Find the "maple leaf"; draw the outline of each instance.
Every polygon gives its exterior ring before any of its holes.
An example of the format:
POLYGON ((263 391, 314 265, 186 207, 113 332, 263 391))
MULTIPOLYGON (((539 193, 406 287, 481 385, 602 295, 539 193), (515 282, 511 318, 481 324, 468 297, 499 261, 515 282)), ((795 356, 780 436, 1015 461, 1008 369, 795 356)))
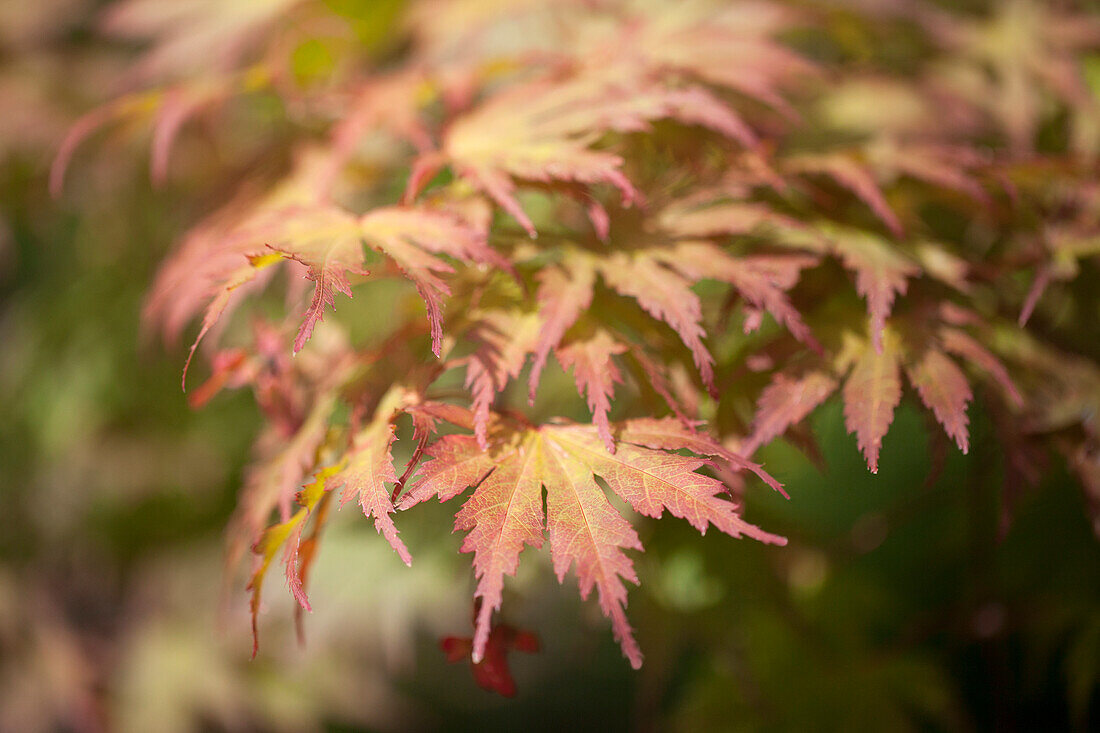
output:
POLYGON ((155 185, 162 183, 166 177, 168 160, 173 143, 184 123, 199 112, 222 101, 239 89, 241 81, 234 77, 179 84, 163 90, 153 90, 134 93, 118 98, 87 113, 73 123, 58 147, 49 172, 49 191, 55 198, 60 196, 68 166, 80 145, 101 128, 113 122, 134 121, 150 118, 153 124, 152 154, 150 161, 150 176, 155 185))
POLYGON ((903 227, 896 214, 888 203, 871 171, 850 157, 842 154, 827 154, 794 156, 784 161, 784 168, 798 173, 827 175, 840 185, 848 189, 865 203, 888 228, 893 235, 899 238, 903 236, 903 227))
POLYGON ((635 73, 616 68, 582 74, 564 81, 544 79, 513 86, 497 93, 481 105, 455 121, 446 134, 441 153, 461 177, 488 195, 535 237, 535 226, 515 197, 515 179, 538 181, 570 181, 582 184, 609 183, 620 191, 625 206, 638 200, 638 193, 620 170, 624 160, 616 154, 590 149, 593 142, 604 132, 636 132, 646 129, 650 121, 666 118, 707 127, 750 146, 756 143, 755 136, 736 114, 706 90, 698 87, 666 88, 650 83, 635 73))
POLYGON ((486 448, 491 408, 497 393, 503 390, 511 379, 515 379, 525 364, 527 355, 535 345, 540 327, 539 315, 515 310, 493 310, 475 316, 475 327, 469 337, 477 346, 476 351, 467 358, 465 386, 472 393, 475 431, 479 444, 486 448))
POLYGON ((316 322, 322 319, 325 306, 333 307, 336 292, 352 297, 351 286, 347 279, 347 273, 366 275, 361 232, 355 217, 335 207, 318 206, 285 209, 274 213, 270 220, 258 224, 256 229, 243 235, 255 241, 266 240, 265 244, 283 257, 297 261, 308 268, 306 277, 315 282, 313 296, 294 342, 294 353, 300 351, 313 332, 316 322))
POLYGON ((299 562, 303 530, 307 521, 325 498, 324 483, 332 469, 323 469, 298 494, 298 500, 301 506, 294 514, 284 521, 267 529, 253 548, 257 561, 247 587, 251 593, 250 606, 253 642, 252 657, 257 655, 259 647, 258 618, 261 605, 263 582, 269 567, 280 547, 284 548, 283 560, 289 587, 297 600, 308 610, 309 605, 303 590, 305 565, 299 562))
POLYGON ((705 332, 701 324, 702 313, 700 300, 691 290, 691 281, 662 264, 661 253, 639 252, 629 255, 617 252, 600 261, 597 266, 605 282, 613 289, 621 294, 635 299, 642 308, 653 317, 666 323, 678 334, 691 353, 704 385, 713 396, 718 397, 714 382, 713 359, 703 342, 705 332))
POLYGON ((866 343, 858 344, 853 347, 856 353, 852 356, 842 355, 841 359, 848 358, 854 362, 843 389, 845 424, 849 433, 855 433, 859 449, 863 452, 872 473, 878 473, 878 461, 883 438, 893 420, 894 412, 901 399, 900 358, 895 337, 882 339, 881 348, 868 348, 866 343))
POLYGON ((385 207, 372 210, 360 218, 359 222, 363 236, 370 245, 393 260, 402 271, 414 284, 425 303, 432 335, 432 349, 436 356, 440 356, 442 341, 442 298, 451 294, 448 288, 435 273, 451 273, 454 268, 434 255, 443 254, 465 263, 470 262, 496 265, 510 271, 510 265, 504 263, 498 254, 488 246, 483 233, 446 213, 411 207, 385 207))
MULTIPOLYGON (((488 691, 498 693, 506 697, 513 697, 516 692, 516 686, 507 661, 507 655, 512 649, 532 654, 540 651, 540 644, 537 636, 529 631, 517 629, 507 624, 494 624, 487 643, 485 655, 480 662, 471 662, 471 668, 475 680, 479 686, 488 691)), ((472 638, 447 636, 440 640, 440 647, 446 655, 448 662, 455 663, 471 657, 473 642, 472 638)))
POLYGON ((523 546, 542 547, 544 531, 549 533, 554 568, 560 582, 574 565, 582 598, 596 588, 601 609, 611 620, 615 636, 635 668, 643 659, 625 615, 626 589, 622 581, 638 582, 633 566, 623 549, 641 549, 640 541, 630 524, 613 508, 594 476, 600 476, 617 495, 641 514, 658 519, 666 509, 704 533, 710 524, 733 537, 748 536, 764 542, 782 544, 786 541, 741 520, 734 504, 719 497, 726 490, 721 482, 695 472, 707 462, 699 457, 680 455, 627 442, 627 428, 615 454, 609 454, 595 427, 574 425, 545 425, 537 428, 515 427, 498 420, 494 425, 489 451, 481 451, 476 441, 461 435, 445 436, 427 449, 432 458, 423 465, 422 473, 397 504, 402 510, 434 496, 445 502, 473 485, 474 491, 456 516, 456 530, 468 531, 461 550, 474 553, 474 568, 479 581, 474 596, 482 602, 476 618, 472 658, 475 663, 484 658, 490 634, 492 612, 500 608, 504 575, 514 575, 523 546), (546 512, 544 514, 541 489, 546 488, 546 512))
MULTIPOLYGON (((390 515, 394 509, 387 483, 397 484, 391 451, 395 428, 393 421, 402 409, 406 397, 403 389, 395 386, 382 398, 371 421, 353 437, 351 447, 325 481, 325 490, 335 490, 344 485, 341 504, 356 498, 367 518, 373 516, 376 530, 384 536, 406 565, 411 565, 411 556, 401 539, 390 515)), ((304 596, 298 599, 305 605, 304 596)))
POLYGON ((801 421, 836 390, 837 381, 824 371, 810 370, 793 376, 784 372, 777 372, 771 382, 762 392, 757 403, 757 411, 753 421, 752 432, 741 447, 744 453, 751 456, 758 448, 784 433, 791 426, 801 421))
POLYGON ((322 504, 333 491, 344 487, 341 504, 356 497, 367 518, 373 516, 376 530, 384 536, 406 565, 411 564, 411 556, 401 540, 390 516, 394 509, 386 483, 397 483, 390 448, 394 439, 393 421, 401 412, 408 398, 403 388, 394 386, 381 398, 371 421, 353 436, 350 447, 340 460, 317 471, 310 482, 297 495, 298 509, 292 514, 284 510, 282 521, 266 529, 253 548, 258 560, 250 579, 252 624, 254 641, 253 657, 258 649, 257 621, 264 577, 277 551, 282 548, 288 588, 302 609, 310 610, 310 604, 304 589, 305 573, 316 552, 316 537, 323 520, 320 515, 322 504), (313 536, 303 556, 303 531, 309 520, 316 512, 318 517, 313 536))
MULTIPOLYGON (((336 293, 352 296, 348 273, 366 276, 364 242, 391 259, 414 285, 425 303, 432 335, 433 351, 439 356, 442 339, 442 299, 450 291, 436 273, 453 273, 453 267, 434 254, 446 254, 460 261, 500 264, 499 255, 486 245, 483 235, 448 214, 420 208, 381 207, 358 217, 327 203, 272 208, 234 231, 227 239, 231 254, 243 254, 248 263, 219 271, 221 279, 204 315, 203 325, 190 353, 225 311, 235 291, 256 278, 256 271, 274 263, 270 256, 245 252, 264 249, 305 266, 307 279, 314 281, 314 292, 294 342, 294 353, 301 351, 327 307, 334 307, 336 293)), ((212 244, 202 241, 194 254, 205 252, 212 244)))
POLYGON ((318 396, 306 418, 289 439, 271 430, 257 441, 263 456, 251 466, 246 475, 244 488, 229 525, 226 559, 227 568, 235 568, 247 548, 260 537, 273 510, 277 507, 282 521, 289 521, 295 492, 315 462, 316 452, 324 439, 328 420, 336 405, 335 396, 330 393, 318 396))
MULTIPOLYGON (((754 256, 736 258, 727 254, 713 243, 684 241, 679 243, 666 254, 659 255, 667 265, 694 279, 710 278, 730 283, 753 308, 770 313, 798 339, 817 351, 820 347, 784 292, 793 286, 801 270, 816 260, 800 257, 754 256)), ((747 321, 746 332, 750 328, 747 321)))
POLYGON ((935 348, 928 348, 916 362, 908 365, 907 370, 910 381, 925 405, 931 410, 946 432, 955 441, 962 452, 967 453, 969 449, 966 408, 973 396, 970 386, 965 376, 956 364, 941 351, 935 348))
POLYGON ((774 4, 758 2, 738 2, 725 5, 690 1, 682 2, 635 2, 627 4, 630 20, 616 28, 595 47, 584 47, 583 62, 593 65, 619 64, 642 68, 652 73, 687 75, 740 93, 770 106, 794 120, 799 115, 779 92, 781 85, 798 78, 814 74, 812 64, 772 39, 774 35, 791 27, 796 19, 792 10, 774 4))
POLYGON ((590 259, 585 257, 571 257, 565 259, 561 267, 548 266, 538 272, 539 286, 536 296, 540 306, 539 315, 542 322, 538 335, 533 362, 529 377, 529 403, 533 404, 536 390, 541 374, 551 350, 559 344, 565 333, 591 304, 595 279, 595 270, 590 259))
POLYGON ((940 328, 937 334, 939 340, 945 350, 962 358, 986 372, 998 384, 1013 403, 1018 407, 1024 405, 1024 399, 1002 362, 987 349, 965 332, 957 328, 945 326, 940 328))
POLYGON ((1096 115, 1097 103, 1082 74, 1075 54, 1100 46, 1100 24, 1095 17, 1085 13, 1069 13, 1049 4, 1027 0, 1013 0, 995 5, 996 12, 986 19, 961 21, 958 17, 939 17, 932 28, 932 37, 956 51, 944 69, 947 82, 975 105, 991 114, 1003 127, 1015 151, 1028 152, 1033 148, 1047 98, 1052 96, 1067 105, 1078 121, 1083 117, 1096 115))
POLYGON ((129 40, 152 40, 153 44, 138 61, 132 72, 143 79, 169 78, 221 71, 235 67, 268 36, 267 28, 280 19, 288 16, 303 0, 256 0, 244 3, 224 3, 219 0, 181 0, 168 4, 153 0, 126 0, 110 5, 102 20, 102 27, 110 35, 129 40))
POLYGON ((598 433, 610 452, 614 453, 615 447, 608 419, 615 383, 621 383, 622 377, 611 356, 626 352, 626 347, 613 339, 604 331, 600 330, 591 338, 573 341, 557 350, 556 354, 563 368, 567 370, 572 369, 578 392, 586 395, 588 406, 592 413, 598 433))
POLYGON ((856 291, 866 299, 870 322, 871 340, 876 350, 883 349, 883 335, 887 319, 897 295, 904 295, 908 287, 908 279, 920 274, 920 268, 901 254, 887 242, 872 234, 858 230, 834 228, 829 227, 825 232, 830 246, 846 267, 854 271, 856 291))
POLYGON ((293 172, 284 180, 259 196, 249 186, 244 186, 242 192, 190 230, 176 250, 162 266, 144 307, 143 322, 146 327, 158 326, 167 342, 175 343, 187 322, 204 310, 202 329, 191 347, 191 356, 203 337, 214 330, 216 323, 234 309, 248 293, 262 289, 275 271, 270 268, 280 257, 265 245, 277 232, 287 213, 313 207, 316 202, 312 192, 321 169, 322 159, 309 150, 298 156, 293 172))

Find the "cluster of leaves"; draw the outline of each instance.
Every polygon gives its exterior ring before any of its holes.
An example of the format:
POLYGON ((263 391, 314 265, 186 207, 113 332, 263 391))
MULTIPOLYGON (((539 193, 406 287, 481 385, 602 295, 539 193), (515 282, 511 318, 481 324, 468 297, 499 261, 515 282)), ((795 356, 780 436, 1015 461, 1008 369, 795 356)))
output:
POLYGON ((81 139, 111 120, 153 120, 153 180, 164 180, 174 140, 189 120, 221 116, 244 95, 278 100, 294 130, 294 158, 279 174, 255 164, 237 193, 196 225, 161 269, 145 310, 146 322, 173 343, 195 319, 212 375, 190 398, 200 404, 224 387, 251 387, 267 419, 231 530, 228 562, 234 568, 251 548, 254 627, 265 572, 279 556, 292 594, 308 610, 307 577, 333 497, 357 502, 404 562, 412 562, 392 516, 434 496, 445 502, 473 489, 455 518, 478 578, 472 660, 483 662, 494 637, 492 620, 525 546, 540 547, 547 535, 558 580, 574 570, 582 597, 593 590, 632 666, 643 661, 625 614, 627 581, 638 582, 628 551, 643 548, 624 508, 658 519, 666 510, 699 529, 784 543, 739 516, 745 471, 783 491, 751 456, 780 435, 809 446, 802 419, 839 388, 847 424, 873 473, 905 385, 962 452, 969 450, 968 411, 977 391, 1000 420, 1012 475, 1035 475, 1049 445, 1068 457, 1094 507, 1100 507, 1100 377, 1095 346, 1065 342, 1063 324, 1097 317, 1097 295, 1079 284, 1095 273, 1100 236, 1098 99, 1084 60, 1100 43, 1100 19, 1023 0, 962 16, 916 0, 891 3, 619 0, 418 2, 408 8, 400 42, 360 38, 347 11, 305 0, 179 5, 178 17, 159 17, 145 0, 129 0, 113 8, 107 27, 152 43, 134 74, 143 88, 87 115, 63 142, 51 179, 56 190, 81 139), (386 277, 408 281, 424 312, 397 295, 380 320, 383 337, 356 341, 325 312, 386 277), (536 400, 553 353, 591 414, 591 425, 558 418, 536 400), (268 322, 255 305, 251 336, 231 328, 233 312, 279 281, 285 275, 287 315, 268 322), (880 37, 904 38, 915 58, 895 59, 869 51, 880 37), (402 430, 416 446, 399 476, 390 450, 402 430))

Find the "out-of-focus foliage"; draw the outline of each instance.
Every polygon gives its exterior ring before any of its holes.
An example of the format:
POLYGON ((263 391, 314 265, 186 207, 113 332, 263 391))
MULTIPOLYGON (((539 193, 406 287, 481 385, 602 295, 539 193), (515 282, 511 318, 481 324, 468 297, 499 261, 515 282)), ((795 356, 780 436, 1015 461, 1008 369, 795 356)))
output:
MULTIPOLYGON (((1100 15, 1086 3, 848 2, 625 4, 637 42, 623 42, 619 2, 185 2, 46 0, 0 8, 0 399, 5 407, 0 433, 0 730, 389 729, 563 727, 774 730, 1088 728, 1100 718, 1100 552, 1094 535, 1098 398, 1096 118, 1100 15), (641 452, 615 420, 653 414, 707 418, 726 455, 753 454, 786 488, 790 501, 715 464, 714 474, 734 487, 753 523, 789 538, 785 549, 696 533, 686 522, 637 520, 619 545, 635 547, 630 619, 647 659, 637 674, 624 665, 594 602, 571 599, 554 583, 573 565, 550 524, 550 548, 530 550, 503 592, 503 619, 540 636, 541 653, 508 655, 519 695, 504 703, 449 667, 435 639, 469 635, 471 576, 447 509, 430 503, 395 517, 414 564, 407 569, 355 511, 329 509, 321 546, 291 520, 298 490, 320 468, 317 499, 346 493, 376 519, 394 517, 387 492, 440 469, 440 447, 417 476, 399 476, 429 430, 419 398, 389 413, 381 394, 395 381, 455 403, 472 392, 469 444, 497 442, 494 407, 593 422, 591 444, 641 452), (294 644, 296 604, 272 572, 261 605, 267 644, 251 663, 242 568, 222 578, 225 525, 237 560, 262 533, 295 538, 286 578, 310 587, 305 647, 294 644), (174 343, 207 307, 210 349, 197 360, 188 398, 177 392, 184 350, 165 356, 138 324, 144 313, 174 343), (47 165, 60 144, 62 164, 75 154, 62 199, 47 199, 47 165), (393 432, 397 471, 366 471, 387 457, 393 432), (287 299, 255 296, 270 282, 287 285, 287 299), (528 355, 533 408, 517 382, 528 355), (187 236, 158 275, 155 266, 185 230, 187 236), (426 216, 399 218, 412 201, 426 216)), ((592 580, 592 562, 576 567, 581 586, 623 587, 592 580)))

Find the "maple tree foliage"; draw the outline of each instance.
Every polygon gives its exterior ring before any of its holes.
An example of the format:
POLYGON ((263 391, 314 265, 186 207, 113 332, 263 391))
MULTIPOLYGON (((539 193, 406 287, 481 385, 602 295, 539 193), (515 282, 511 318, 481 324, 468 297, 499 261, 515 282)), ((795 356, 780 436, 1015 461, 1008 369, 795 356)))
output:
POLYGON ((206 355, 212 375, 191 397, 203 403, 224 387, 251 387, 267 419, 230 532, 230 568, 253 548, 252 609, 255 632, 264 575, 280 552, 290 593, 308 610, 307 580, 332 498, 356 502, 405 564, 416 554, 398 536, 399 514, 432 497, 447 501, 469 491, 454 521, 473 560, 478 607, 472 640, 446 643, 447 655, 470 654, 481 684, 505 693, 513 689, 503 653, 535 647, 523 633, 493 621, 524 548, 548 545, 559 582, 573 572, 582 598, 592 592, 632 666, 643 656, 626 616, 627 584, 639 582, 630 554, 643 549, 633 514, 659 519, 665 511, 697 528, 779 545, 785 541, 740 517, 745 472, 782 491, 752 456, 796 427, 835 392, 869 471, 879 472, 896 410, 906 400, 919 405, 963 453, 970 449, 969 409, 980 400, 1068 459, 1095 508, 1100 508, 1100 432, 1096 426, 1097 364, 1057 338, 1059 292, 1095 270, 1100 238, 1097 99, 1080 67, 1079 54, 1100 47, 1100 21, 1021 0, 963 21, 924 2, 839 4, 875 26, 916 28, 932 60, 904 80, 886 63, 853 71, 805 40, 837 2, 603 0, 498 4, 464 0, 411 3, 403 43, 386 56, 347 41, 324 82, 297 79, 284 51, 334 20, 325 3, 271 0, 244 14, 191 2, 180 17, 210 31, 190 35, 227 52, 195 57, 171 24, 147 21, 148 3, 130 0, 112 10, 110 28, 151 39, 134 92, 87 115, 62 143, 50 182, 56 192, 80 141, 110 121, 151 119, 153 179, 170 177, 167 161, 187 119, 216 116, 241 95, 274 94, 296 125, 293 161, 279 174, 257 165, 250 182, 196 224, 161 268, 145 308, 146 325, 173 341, 198 319, 192 354, 206 355), (410 283, 422 306, 396 300, 379 314, 387 339, 357 345, 330 312, 388 277, 410 283), (538 397, 553 356, 576 385, 579 410, 591 424, 550 414, 538 397), (255 320, 251 344, 228 326, 275 284, 285 285, 286 321, 255 320), (413 450, 403 467, 393 462, 394 437, 411 425, 413 450))

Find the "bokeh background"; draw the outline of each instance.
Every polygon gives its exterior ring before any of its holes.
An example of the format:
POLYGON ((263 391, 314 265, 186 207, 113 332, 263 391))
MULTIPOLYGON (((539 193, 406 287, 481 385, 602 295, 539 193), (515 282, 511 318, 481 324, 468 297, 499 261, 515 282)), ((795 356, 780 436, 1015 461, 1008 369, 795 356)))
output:
MULTIPOLYGON (((66 193, 56 201, 47 194, 46 172, 59 141, 77 116, 122 90, 137 47, 99 34, 103 3, 86 0, 0 1, 0 731, 387 730, 431 729, 768 730, 1095 730, 1100 721, 1100 552, 1080 489, 1056 457, 1033 489, 1008 472, 988 414, 975 404, 970 455, 949 450, 941 468, 923 416, 904 406, 883 447, 881 474, 870 476, 843 424, 839 401, 828 401, 810 420, 821 454, 812 457, 780 440, 761 455, 792 498, 751 490, 747 514, 755 523, 791 538, 787 548, 766 547, 714 534, 701 538, 683 522, 641 523, 646 553, 637 557, 642 586, 631 593, 630 612, 647 659, 640 673, 624 662, 597 608, 555 583, 548 559, 525 563, 507 595, 505 620, 540 634, 542 653, 513 655, 519 694, 511 701, 478 689, 464 666, 447 664, 436 643, 442 635, 468 633, 472 573, 450 528, 449 508, 430 505, 401 518, 402 532, 418 560, 406 569, 356 512, 342 512, 326 537, 313 577, 305 646, 295 641, 291 600, 272 581, 263 618, 264 645, 251 662, 246 593, 222 574, 223 533, 260 420, 250 395, 231 391, 195 412, 178 389, 183 347, 167 348, 142 333, 139 312, 156 264, 232 173, 259 155, 275 154, 286 124, 264 98, 229 110, 224 132, 212 143, 201 129, 180 143, 168 181, 157 189, 148 182, 146 143, 124 131, 109 132, 78 157, 66 193)), ((332 3, 339 13, 355 14, 361 40, 385 46, 396 3, 332 3)), ((321 62, 307 48, 297 60, 305 77, 321 62)), ((1081 324, 1080 337, 1098 343, 1096 324, 1081 324)))

